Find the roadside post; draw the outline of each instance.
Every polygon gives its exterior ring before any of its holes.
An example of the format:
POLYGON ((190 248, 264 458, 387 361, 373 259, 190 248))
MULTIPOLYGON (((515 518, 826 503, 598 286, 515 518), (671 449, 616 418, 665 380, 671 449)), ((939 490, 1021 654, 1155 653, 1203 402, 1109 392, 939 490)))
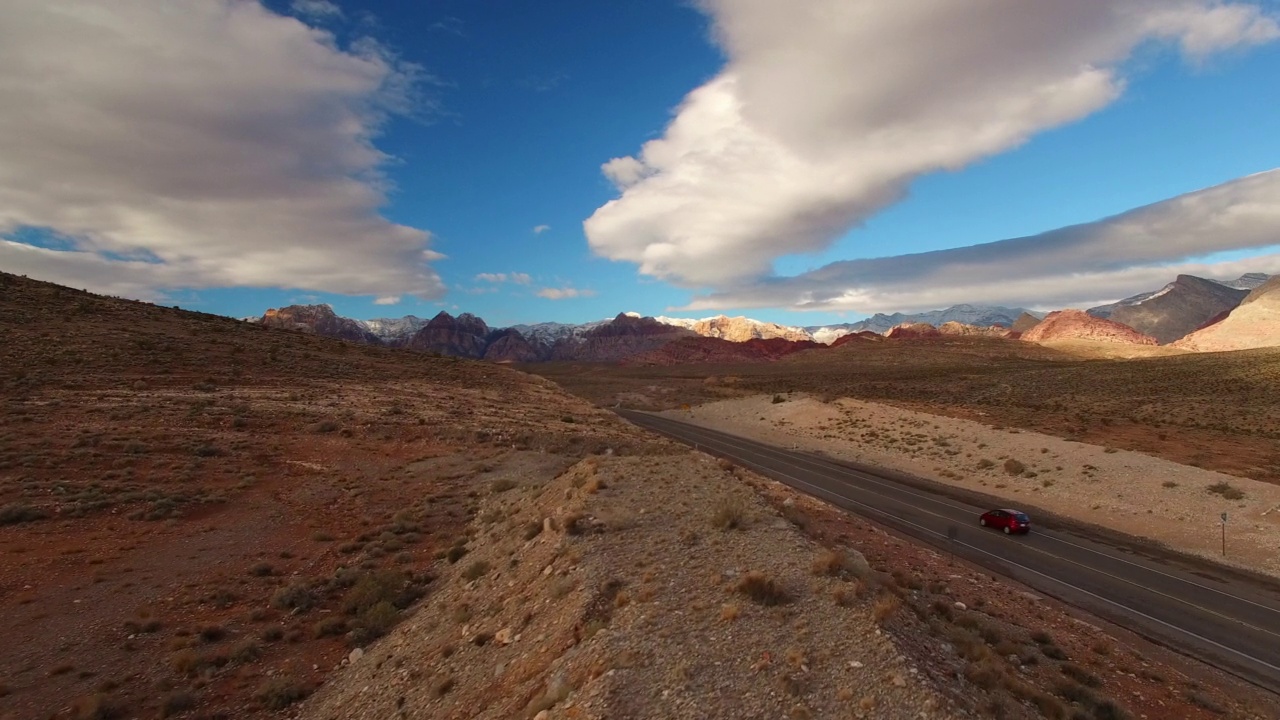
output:
POLYGON ((1225 558, 1225 527, 1227 522, 1228 516, 1227 512, 1221 512, 1222 534, 1222 554, 1225 558))

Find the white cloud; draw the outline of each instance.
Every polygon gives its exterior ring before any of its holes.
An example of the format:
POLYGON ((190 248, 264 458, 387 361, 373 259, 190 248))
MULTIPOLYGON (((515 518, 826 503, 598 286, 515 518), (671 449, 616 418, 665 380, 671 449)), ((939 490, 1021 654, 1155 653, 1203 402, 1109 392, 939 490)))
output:
POLYGON ((401 296, 395 295, 397 296, 383 296, 377 297, 374 301, 374 305, 393 305, 398 304, 401 300, 401 296))
POLYGON ((65 284, 134 297, 155 297, 168 287, 279 286, 349 294, 439 296, 444 288, 429 262, 442 257, 428 248, 430 234, 382 218, 388 183, 378 170, 388 158, 372 142, 387 114, 412 111, 420 69, 399 63, 374 41, 364 40, 343 51, 332 35, 244 0, 8 0, 0 4, 0 237, 0 268, 65 284), (22 228, 48 228, 69 240, 54 251, 13 241, 22 228))
POLYGON ((534 227, 532 231, 535 235, 539 235, 551 229, 550 225, 541 224, 534 227))
POLYGON ((480 273, 475 276, 475 280, 497 284, 510 282, 515 284, 526 285, 532 281, 532 277, 526 273, 513 272, 511 273, 480 273))
POLYGON ((855 311, 860 313, 929 310, 961 303, 1020 305, 1035 307, 1084 307, 1159 288, 1181 273, 1224 279, 1250 272, 1280 273, 1280 172, 1279 168, 1150 205, 1092 223, 1066 227, 1038 235, 954 249, 882 258, 836 262, 796 277, 758 279, 695 300, 686 309, 701 310, 753 307, 786 307, 794 310, 855 311), (1253 256, 1217 262, 1203 259, 1227 251, 1240 251, 1253 256))
POLYGON ((295 14, 314 20, 320 21, 339 18, 343 16, 341 8, 335 3, 328 0, 293 0, 290 6, 291 11, 295 14))
POLYGON ((1082 118, 1113 102, 1125 89, 1119 67, 1138 45, 1155 41, 1175 43, 1195 62, 1220 50, 1266 42, 1280 35, 1280 27, 1251 4, 1196 0, 1073 0, 1069 2, 1027 2, 1023 0, 923 0, 893 4, 882 0, 701 0, 730 61, 720 74, 687 96, 661 138, 645 143, 637 157, 613 158, 601 168, 622 194, 596 211, 583 225, 592 250, 603 257, 637 263, 642 273, 687 286, 719 286, 767 274, 778 256, 815 251, 902 196, 915 178, 927 173, 953 169, 1017 146, 1040 131, 1082 118))
POLYGON ((581 290, 571 287, 565 287, 561 288, 545 288, 541 289, 536 293, 538 297, 553 300, 571 299, 582 297, 592 297, 596 295, 596 292, 592 290, 581 290))

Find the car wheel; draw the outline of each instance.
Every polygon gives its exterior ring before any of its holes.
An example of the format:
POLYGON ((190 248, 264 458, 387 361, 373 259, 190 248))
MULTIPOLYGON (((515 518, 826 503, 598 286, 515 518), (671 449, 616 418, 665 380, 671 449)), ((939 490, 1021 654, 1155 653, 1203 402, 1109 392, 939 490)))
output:
POLYGON ((1005 534, 1011 534, 1012 531, 1011 531, 1010 527, 1006 525, 1004 529, 1005 534))
POLYGON ((980 525, 984 527, 987 526, 987 522, 984 518, 980 518, 980 525))

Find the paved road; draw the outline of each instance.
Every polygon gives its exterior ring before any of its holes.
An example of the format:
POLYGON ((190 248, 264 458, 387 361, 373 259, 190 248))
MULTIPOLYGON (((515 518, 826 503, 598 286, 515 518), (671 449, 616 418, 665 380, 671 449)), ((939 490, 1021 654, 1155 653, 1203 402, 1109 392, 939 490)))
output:
POLYGON ((1084 608, 1119 625, 1208 662, 1274 692, 1280 692, 1280 591, 1236 576, 1231 571, 1207 572, 1204 565, 1154 555, 1149 549, 1095 538, 1066 528, 1035 528, 1028 536, 1009 536, 977 526, 978 516, 986 509, 910 484, 808 453, 788 450, 650 414, 623 410, 617 412, 632 423, 727 458, 807 493, 931 543, 1019 581, 1043 593, 1084 608), (957 532, 955 541, 948 541, 949 531, 957 532))

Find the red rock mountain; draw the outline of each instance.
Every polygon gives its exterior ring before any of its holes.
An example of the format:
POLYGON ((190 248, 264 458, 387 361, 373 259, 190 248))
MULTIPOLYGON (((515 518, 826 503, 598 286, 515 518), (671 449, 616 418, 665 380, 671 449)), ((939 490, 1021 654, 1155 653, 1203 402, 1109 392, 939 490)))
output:
POLYGON ((886 336, 890 339, 920 339, 925 338, 940 337, 941 334, 937 328, 930 324, 926 323, 903 323, 890 329, 886 336))
POLYGON ((863 344, 877 342, 884 340, 884 336, 874 332, 864 330, 841 336, 831 343, 829 347, 834 348, 849 344, 863 344))
POLYGON ((478 359, 483 358, 488 344, 489 328, 483 320, 469 313, 464 313, 455 318, 448 313, 443 311, 438 314, 411 338, 405 345, 406 349, 452 356, 478 359))
POLYGON ((1280 346, 1280 275, 1269 280, 1249 293, 1241 303, 1224 318, 1173 343, 1174 347, 1193 351, 1214 352, 1280 346))
POLYGON ((1082 340, 1122 344, 1147 345, 1157 345, 1157 340, 1120 323, 1092 316, 1081 310, 1069 309, 1050 313, 1042 322, 1021 335, 1021 340, 1032 342, 1041 342, 1063 340, 1082 340))
POLYGON ((1116 306, 1111 312, 1109 319, 1119 322, 1154 338, 1161 344, 1172 343, 1237 307, 1249 293, 1249 290, 1237 289, 1219 283, 1188 275, 1179 275, 1174 282, 1149 297, 1132 304, 1116 306))
POLYGON ((259 321, 262 326, 285 329, 299 330, 358 343, 381 344, 380 340, 357 321, 338 316, 330 305, 293 305, 278 309, 268 309, 259 321))
POLYGON ((1000 338, 1007 337, 1010 331, 1006 328, 995 326, 976 326, 949 320, 938 327, 938 332, 944 336, 991 337, 1000 338))
POLYGON ((650 317, 620 314, 609 323, 589 330, 580 338, 571 338, 558 342, 552 350, 551 359, 558 360, 592 362, 615 362, 647 353, 675 340, 700 337, 690 330, 661 323, 650 317))
POLYGON ((1029 313, 1022 313, 1015 321, 1010 329, 1010 337, 1015 338, 1019 338, 1023 334, 1040 324, 1041 319, 1029 313))

